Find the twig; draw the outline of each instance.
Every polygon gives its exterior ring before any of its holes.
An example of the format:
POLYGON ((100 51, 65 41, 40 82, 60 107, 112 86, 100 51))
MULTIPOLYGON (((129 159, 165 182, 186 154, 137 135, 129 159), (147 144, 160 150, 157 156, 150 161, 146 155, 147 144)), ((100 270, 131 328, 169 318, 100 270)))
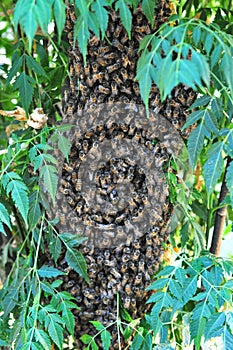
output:
MULTIPOLYGON (((215 215, 214 226, 213 236, 212 238, 210 250, 211 253, 217 256, 219 256, 222 242, 222 238, 224 230, 226 217, 227 215, 227 206, 225 205, 217 210, 215 215)), ((225 172, 223 180, 219 197, 218 201, 218 205, 220 205, 228 193, 228 189, 226 185, 226 171, 225 169, 225 172)), ((228 166, 231 160, 228 157, 226 168, 227 169, 228 166)))

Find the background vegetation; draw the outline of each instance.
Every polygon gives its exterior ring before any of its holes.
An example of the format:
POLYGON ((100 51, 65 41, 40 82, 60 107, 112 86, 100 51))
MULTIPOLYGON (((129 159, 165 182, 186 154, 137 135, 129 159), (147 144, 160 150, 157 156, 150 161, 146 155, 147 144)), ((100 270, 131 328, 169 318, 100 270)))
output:
MULTIPOLYGON (((219 254, 223 237, 232 231, 233 181, 233 72, 232 1, 206 1, 185 0, 173 2, 176 14, 154 34, 148 36, 141 42, 137 73, 142 98, 147 107, 152 82, 156 83, 160 91, 161 99, 166 99, 180 82, 198 91, 198 97, 192 107, 184 128, 194 126, 187 143, 194 182, 189 199, 184 197, 182 188, 175 178, 170 179, 177 200, 184 219, 174 230, 166 247, 165 261, 148 289, 154 291, 147 303, 152 303, 152 312, 142 320, 133 320, 127 312, 119 312, 117 326, 132 349, 184 349, 192 344, 198 349, 207 340, 220 335, 223 349, 231 349, 233 341, 232 280, 233 264, 232 257, 222 259, 219 254)), ((61 90, 67 75, 67 44, 63 30, 65 22, 65 3, 61 0, 13 1, 3 0, 0 5, 1 13, 0 42, 1 52, 0 101, 1 105, 0 144, 0 230, 2 235, 1 278, 0 305, 0 346, 7 346, 13 349, 41 349, 62 348, 74 334, 74 317, 72 311, 77 307, 72 295, 59 289, 63 272, 40 261, 39 257, 46 247, 45 242, 50 242, 49 249, 56 264, 61 253, 63 244, 67 248, 66 257, 70 266, 87 279, 85 260, 78 249, 84 238, 56 232, 56 222, 49 222, 46 217, 47 203, 40 188, 37 170, 41 167, 40 175, 45 181, 49 193, 54 199, 57 185, 56 159, 49 154, 48 138, 52 135, 64 157, 68 157, 70 145, 62 133, 70 126, 57 126, 55 122, 61 119, 60 110, 61 90), (36 112, 37 117, 32 113, 35 108, 44 108, 36 112), (5 112, 14 108, 21 105, 12 113, 5 112)), ((119 8, 123 24, 130 35, 130 13, 127 6, 138 6, 138 0, 105 1, 97 0, 92 2, 76 1, 78 17, 75 33, 84 57, 90 30, 103 37, 106 27, 98 18, 108 18, 107 5, 119 8)), ((112 324, 106 328, 93 320, 97 335, 101 335, 103 349, 110 349, 112 324)), ((149 21, 153 20, 150 14, 157 2, 144 0, 143 5, 149 21)), ((95 338, 85 334, 82 338, 88 349, 97 349, 95 338)))

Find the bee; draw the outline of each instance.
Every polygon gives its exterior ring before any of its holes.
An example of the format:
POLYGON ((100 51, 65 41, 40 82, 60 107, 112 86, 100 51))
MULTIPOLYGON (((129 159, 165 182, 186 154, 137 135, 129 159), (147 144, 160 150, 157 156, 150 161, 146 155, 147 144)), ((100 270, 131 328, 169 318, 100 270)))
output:
POLYGON ((93 73, 97 73, 98 71, 98 64, 96 62, 92 62, 91 68, 92 66, 92 71, 93 73))
POLYGON ((126 213, 122 213, 122 214, 117 217, 116 216, 115 223, 118 224, 119 224, 124 221, 125 217, 126 217, 126 213))
POLYGON ((121 38, 120 40, 123 45, 127 44, 126 43, 129 39, 128 35, 126 32, 121 38))
POLYGON ((138 249, 137 249, 133 251, 132 258, 133 261, 137 261, 139 258, 140 254, 140 250, 138 249))
POLYGON ((142 273, 138 273, 138 275, 136 275, 134 283, 136 284, 134 285, 138 285, 141 284, 142 280, 142 273))
POLYGON ((129 247, 125 247, 123 250, 123 253, 126 254, 130 254, 131 252, 129 247))
POLYGON ((145 262, 143 260, 139 260, 138 265, 138 271, 144 273, 145 271, 145 262))
POLYGON ((136 21, 138 25, 141 24, 142 20, 143 20, 143 16, 142 13, 138 13, 136 19, 136 21))
POLYGON ((121 273, 125 274, 126 270, 127 272, 128 267, 126 263, 122 263, 121 266, 120 270, 121 272, 121 273))
POLYGON ((132 292, 131 285, 127 283, 125 286, 125 291, 127 295, 130 295, 132 292))
POLYGON ((141 249, 140 248, 140 242, 138 240, 134 240, 133 243, 133 247, 137 250, 141 249))
POLYGON ((123 28, 122 27, 121 25, 117 25, 117 28, 116 26, 114 33, 114 35, 117 39, 119 37, 121 33, 123 28))
POLYGON ((129 261, 130 259, 130 255, 124 254, 122 256, 122 262, 125 263, 129 261))
POLYGON ((129 267, 132 271, 136 272, 137 271, 137 267, 135 265, 133 261, 130 261, 129 263, 129 267))
POLYGON ((99 141, 102 142, 104 139, 106 135, 106 131, 104 130, 103 129, 100 133, 99 137, 99 141))
POLYGON ((108 305, 110 301, 110 300, 109 296, 103 296, 102 300, 105 305, 108 305))
POLYGON ((110 95, 110 98, 109 96, 107 102, 111 105, 115 102, 115 98, 114 95, 110 95))
POLYGON ((63 166, 63 168, 66 172, 71 173, 72 173, 74 169, 66 163, 64 163, 63 166))
POLYGON ((109 52, 111 53, 108 53, 103 56, 105 60, 106 59, 109 60, 110 59, 114 59, 115 57, 115 53, 113 52, 109 52))
POLYGON ((123 305, 125 309, 129 309, 130 305, 130 302, 131 300, 129 296, 126 296, 123 302, 123 305))
POLYGON ((85 134, 85 138, 89 139, 93 137, 94 135, 94 130, 92 127, 91 129, 87 130, 85 134))
POLYGON ((86 298, 93 300, 95 298, 94 295, 93 291, 94 293, 94 291, 89 288, 87 288, 83 290, 83 293, 86 298))
POLYGON ((127 94, 128 95, 132 95, 132 91, 130 87, 121 86, 121 92, 123 92, 127 94))
POLYGON ((114 80, 111 84, 112 95, 110 96, 116 96, 118 93, 117 84, 114 80))
POLYGON ((120 279, 122 277, 120 273, 114 268, 111 268, 109 272, 117 279, 120 279))
POLYGON ((101 310, 97 309, 96 311, 95 309, 95 315, 98 316, 103 316, 107 315, 107 310, 101 310))
POLYGON ((80 178, 78 178, 76 182, 75 187, 76 191, 81 191, 82 186, 82 182, 80 178))
POLYGON ((98 51, 99 55, 104 54, 110 51, 110 46, 102 46, 98 48, 98 51))
POLYGON ((100 92, 100 93, 108 95, 106 94, 110 94, 110 92, 111 92, 109 88, 104 87, 103 85, 99 85, 98 88, 100 92))
POLYGON ((89 41, 90 46, 97 46, 99 42, 99 38, 98 37, 94 35, 89 41))
POLYGON ((124 273, 121 284, 123 288, 125 286, 129 279, 129 273, 127 272, 125 273, 124 273))
POLYGON ((122 45, 118 39, 113 39, 112 41, 112 45, 118 49, 118 50, 122 52, 124 50, 124 46, 122 45))
POLYGON ((79 154, 79 158, 82 162, 83 161, 86 159, 86 154, 84 150, 80 150, 79 154))
POLYGON ((108 249, 104 251, 104 257, 105 259, 109 259, 110 257, 110 251, 108 249))
POLYGON ((122 56, 122 64, 125 69, 128 65, 130 65, 131 61, 130 61, 128 56, 127 55, 123 53, 122 56))
POLYGON ((103 67, 105 67, 107 65, 107 61, 102 57, 98 57, 97 60, 98 64, 102 66, 103 67))
POLYGON ((135 92, 136 96, 139 96, 140 95, 140 91, 138 83, 134 82, 133 81, 132 87, 133 85, 134 94, 135 92))
POLYGON ((96 73, 92 75, 92 79, 94 83, 98 80, 100 82, 102 82, 103 78, 103 72, 98 72, 100 73, 96 73))
POLYGON ((108 73, 111 73, 120 68, 120 64, 119 63, 115 63, 115 64, 108 66, 107 69, 108 73))
POLYGON ((67 197, 67 202, 72 206, 76 205, 75 204, 75 203, 72 197, 68 196, 67 197))
POLYGON ((173 116, 174 118, 178 118, 180 114, 180 109, 176 107, 177 108, 174 108, 173 112, 173 116))
POLYGON ((128 78, 128 74, 126 69, 125 68, 121 68, 120 72, 123 79, 125 82, 128 78))
POLYGON ((90 76, 89 76, 86 78, 87 84, 90 88, 93 87, 94 83, 93 78, 92 80, 90 76))
POLYGON ((152 257, 152 247, 150 246, 149 245, 146 249, 146 257, 149 259, 153 258, 152 257))
POLYGON ((126 104, 130 102, 129 98, 126 96, 121 95, 119 98, 119 102, 122 102, 126 104))
POLYGON ((134 135, 137 130, 136 126, 134 125, 136 124, 131 123, 129 126, 128 135, 130 136, 134 136, 134 135))
POLYGON ((104 102, 106 96, 104 94, 100 94, 98 97, 97 102, 98 103, 100 104, 104 102))

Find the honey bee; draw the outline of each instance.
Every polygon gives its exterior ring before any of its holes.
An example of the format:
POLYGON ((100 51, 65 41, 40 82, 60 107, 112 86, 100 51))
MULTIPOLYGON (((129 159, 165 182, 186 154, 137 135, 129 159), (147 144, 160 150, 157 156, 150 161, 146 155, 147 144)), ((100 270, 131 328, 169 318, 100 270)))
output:
POLYGON ((122 263, 120 268, 120 272, 123 274, 125 274, 126 270, 127 272, 128 266, 126 263, 122 263))
POLYGON ((98 72, 100 73, 96 73, 92 75, 92 79, 94 83, 98 80, 100 82, 102 82, 103 78, 103 72, 98 72))
POLYGON ((94 80, 90 78, 92 77, 88 76, 86 79, 87 83, 89 87, 93 87, 94 83, 94 80))
POLYGON ((136 124, 131 123, 129 126, 128 135, 130 136, 134 136, 135 133, 137 129, 135 125, 136 124))
POLYGON ((93 308, 93 306, 92 302, 89 301, 88 298, 84 297, 83 300, 83 302, 87 309, 89 309, 93 308))
POLYGON ((123 276, 121 284, 123 288, 125 286, 129 279, 129 273, 127 272, 125 272, 123 276))
POLYGON ((71 173, 72 173, 74 169, 66 163, 64 163, 63 166, 63 168, 66 172, 71 173))
POLYGON ((67 197, 67 201, 72 207, 76 204, 75 203, 72 197, 68 196, 67 197))
POLYGON ((78 178, 76 182, 75 187, 76 191, 81 191, 82 186, 82 182, 80 178, 78 178))
POLYGON ((109 60, 110 59, 114 59, 115 57, 115 53, 113 52, 106 54, 102 57, 105 57, 103 58, 109 60))
POLYGON ((89 288, 87 288, 83 290, 83 293, 86 298, 93 300, 95 298, 94 293, 94 291, 89 288))
POLYGON ((117 279, 120 279, 122 277, 120 273, 114 268, 111 268, 109 272, 117 279))
POLYGON ((130 259, 130 255, 124 254, 122 256, 122 262, 125 263, 129 261, 130 259))
POLYGON ((123 45, 127 44, 126 43, 129 39, 128 35, 126 32, 121 38, 120 40, 123 45))
POLYGON ((98 96, 97 103, 102 104, 104 101, 106 96, 103 94, 101 94, 98 96))
POLYGON ((130 307, 130 302, 131 300, 129 296, 126 296, 123 302, 123 305, 125 309, 129 309, 130 307))
POLYGON ((119 63, 115 63, 115 64, 108 66, 107 69, 108 73, 111 73, 118 69, 119 69, 120 65, 119 63))
POLYGON ((107 102, 112 105, 115 101, 115 99, 114 95, 110 95, 110 98, 109 96, 107 102))
POLYGON ((79 158, 82 162, 83 161, 86 159, 86 154, 84 150, 80 150, 79 154, 79 158))
POLYGON ((102 66, 103 67, 105 67, 107 65, 107 61, 102 57, 99 57, 95 60, 97 60, 98 64, 102 66))
POLYGON ((124 50, 124 46, 122 45, 118 39, 113 39, 112 41, 112 45, 118 49, 118 50, 122 52, 124 50))
POLYGON ((98 88, 100 92, 100 93, 108 95, 109 93, 110 95, 110 91, 111 92, 109 88, 104 87, 103 85, 99 85, 98 88))
POLYGON ((114 35, 117 39, 119 37, 121 33, 123 28, 122 29, 122 25, 117 25, 117 28, 116 26, 114 33, 114 35))
POLYGON ((133 85, 134 94, 135 92, 136 96, 139 96, 140 95, 140 91, 138 83, 134 82, 133 81, 132 87, 133 85))
POLYGON ((131 285, 127 283, 125 286, 125 291, 127 295, 130 295, 132 292, 131 285))
POLYGON ((85 138, 89 139, 93 137, 94 135, 94 129, 90 128, 92 129, 87 130, 85 134, 85 138))
POLYGON ((104 54, 110 51, 110 46, 102 46, 98 48, 98 51, 99 55, 104 54))
POLYGON ((112 95, 110 96, 116 96, 118 93, 117 84, 114 80, 111 84, 112 95))
POLYGON ((96 62, 92 62, 92 65, 91 65, 93 73, 97 73, 98 71, 98 64, 96 62))
POLYGON ((104 262, 105 267, 106 266, 113 267, 116 265, 116 260, 111 260, 105 259, 104 262))
POLYGON ((126 217, 126 213, 122 213, 122 214, 117 217, 116 216, 115 223, 118 224, 119 224, 124 221, 125 217, 126 217))
POLYGON ((134 285, 138 285, 141 284, 142 280, 142 273, 138 273, 138 275, 136 275, 134 283, 136 284, 134 285))
POLYGON ((134 298, 132 298, 131 302, 131 306, 132 308, 136 308, 136 299, 134 298))
POLYGON ((132 271, 136 272, 137 270, 137 265, 136 267, 133 261, 130 261, 129 263, 129 267, 132 271))
POLYGON ((109 297, 107 296, 103 296, 102 300, 105 305, 108 305, 110 301, 109 297))
POLYGON ((125 87, 124 85, 122 86, 121 87, 121 91, 127 94, 128 95, 132 95, 132 91, 130 87, 125 87))
POLYGON ((140 254, 140 250, 138 249, 137 249, 133 251, 132 258, 133 261, 137 261, 139 258, 140 254))
POLYGON ((94 35, 89 41, 90 46, 97 46, 99 42, 99 38, 98 37, 94 35))
POLYGON ((122 56, 122 64, 125 69, 128 65, 130 65, 131 61, 130 61, 128 56, 127 55, 123 53, 122 56))
POLYGON ((126 69, 125 68, 121 68, 120 72, 123 79, 125 82, 128 78, 128 74, 126 69))
POLYGON ((105 316, 107 314, 107 310, 101 310, 97 309, 96 311, 95 309, 95 315, 98 316, 105 316))
POLYGON ((178 118, 180 114, 180 110, 177 106, 176 108, 174 108, 173 112, 173 116, 174 118, 178 118))
POLYGON ((151 259, 152 255, 152 247, 150 246, 149 245, 146 249, 146 257, 149 259, 151 259))

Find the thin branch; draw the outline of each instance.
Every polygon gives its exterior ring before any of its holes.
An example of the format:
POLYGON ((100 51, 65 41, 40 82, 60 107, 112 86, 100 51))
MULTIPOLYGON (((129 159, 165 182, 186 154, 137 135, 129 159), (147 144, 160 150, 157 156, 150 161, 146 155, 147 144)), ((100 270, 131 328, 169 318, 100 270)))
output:
MULTIPOLYGON (((221 207, 216 211, 214 225, 213 237, 212 238, 210 250, 211 253, 217 256, 219 256, 222 242, 222 238, 225 226, 225 224, 227 213, 227 207, 226 205, 222 207, 221 207)), ((226 171, 225 169, 225 172, 223 180, 219 197, 218 201, 218 205, 220 205, 228 193, 228 189, 226 185, 226 171)), ((226 168, 227 169, 228 166, 231 160, 228 157, 226 168)))

